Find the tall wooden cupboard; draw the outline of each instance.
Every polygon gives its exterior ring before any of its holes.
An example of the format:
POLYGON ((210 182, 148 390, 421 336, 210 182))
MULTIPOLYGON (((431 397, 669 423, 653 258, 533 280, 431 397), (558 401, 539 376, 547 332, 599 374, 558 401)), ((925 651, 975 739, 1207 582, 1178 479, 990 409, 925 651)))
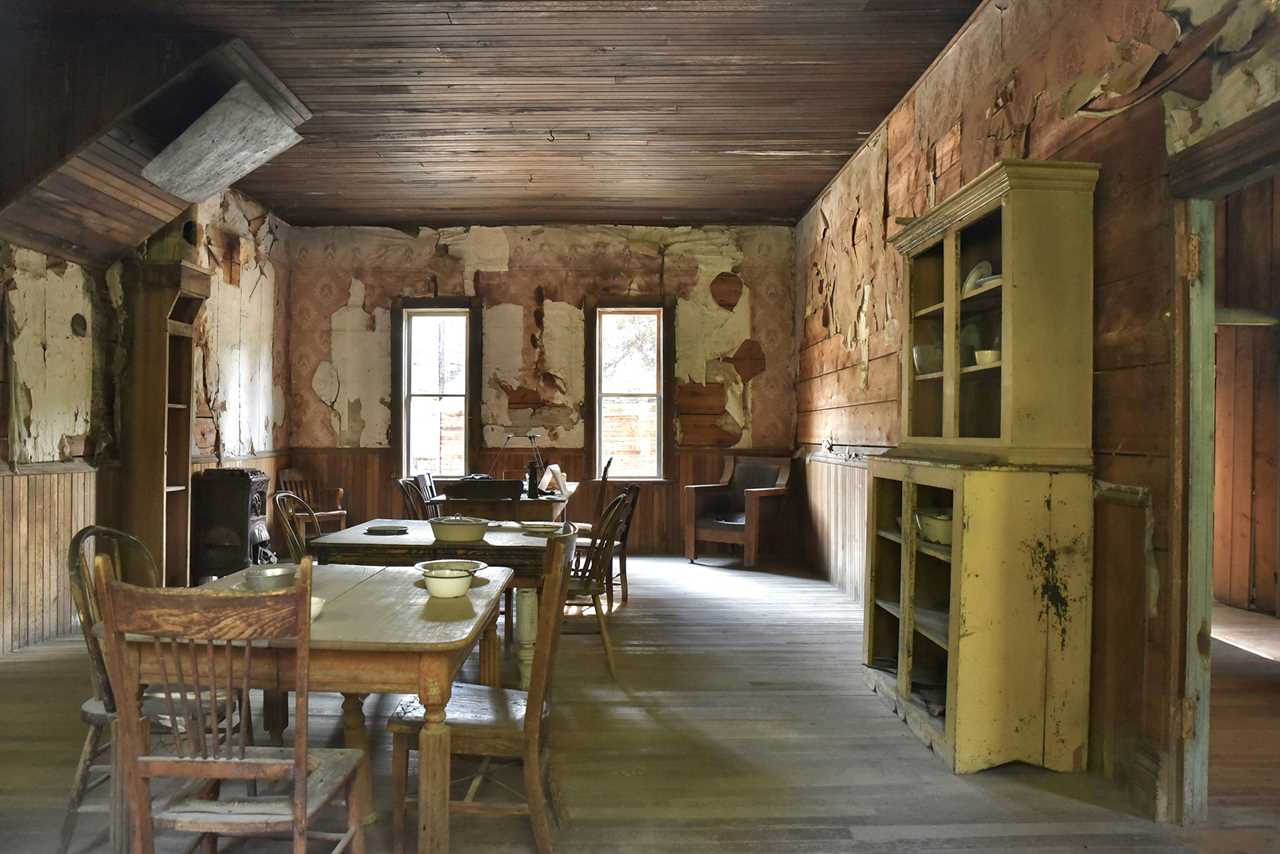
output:
POLYGON ((194 326, 199 310, 211 292, 211 272, 189 262, 145 263, 131 260, 125 263, 122 280, 125 298, 124 369, 121 380, 121 469, 111 480, 115 486, 111 511, 112 524, 136 536, 147 546, 160 568, 164 586, 190 587, 190 478, 192 457, 194 326))
POLYGON ((959 774, 1018 760, 1062 771, 1083 770, 1087 762, 1092 583, 1092 201, 1098 170, 1094 164, 1003 161, 895 236, 894 245, 906 258, 907 327, 902 355, 902 445, 871 461, 867 546, 865 663, 872 688, 959 774))

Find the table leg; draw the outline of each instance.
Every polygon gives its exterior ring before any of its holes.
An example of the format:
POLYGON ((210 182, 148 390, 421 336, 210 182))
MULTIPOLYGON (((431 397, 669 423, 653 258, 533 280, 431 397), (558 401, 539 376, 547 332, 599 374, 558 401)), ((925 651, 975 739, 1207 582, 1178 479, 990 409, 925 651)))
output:
POLYGON ((446 854, 449 850, 449 802, 451 746, 449 728, 445 721, 445 706, 441 704, 426 705, 426 698, 422 698, 425 709, 425 721, 419 735, 418 848, 419 854, 446 854))
POLYGON ((523 690, 528 690, 531 678, 535 643, 537 633, 538 607, 537 591, 532 588, 519 588, 516 594, 516 632, 518 643, 518 655, 521 681, 520 685, 523 690))
MULTIPOLYGON (((343 693, 343 713, 344 743, 347 748, 353 748, 363 750, 368 758, 370 745, 363 710, 364 695, 343 693)), ((362 799, 366 825, 373 823, 378 819, 373 805, 372 786, 368 761, 359 769, 355 786, 356 797, 362 799)))
POLYGON ((283 734, 288 724, 288 692, 263 689, 263 706, 262 711, 264 728, 269 736, 269 742, 272 746, 281 747, 284 743, 283 734))
POLYGON ((483 634, 480 643, 480 674, 482 684, 492 687, 502 687, 500 647, 497 631, 497 614, 483 634))

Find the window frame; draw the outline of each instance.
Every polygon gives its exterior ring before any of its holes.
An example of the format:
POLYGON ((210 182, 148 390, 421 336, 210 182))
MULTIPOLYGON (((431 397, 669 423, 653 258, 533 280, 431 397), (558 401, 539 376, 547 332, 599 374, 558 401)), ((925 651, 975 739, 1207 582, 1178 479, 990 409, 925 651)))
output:
POLYGON ((396 467, 400 477, 408 476, 407 416, 408 376, 407 324, 411 316, 436 312, 466 314, 467 320, 466 388, 464 397, 466 433, 465 444, 465 475, 478 470, 478 449, 481 438, 480 412, 483 334, 481 308, 478 297, 404 297, 394 301, 392 308, 392 392, 391 444, 397 453, 396 467))
POLYGON ((652 476, 617 476, 617 480, 627 482, 658 482, 674 480, 675 447, 674 412, 675 385, 674 374, 674 331, 675 297, 610 297, 588 298, 585 303, 586 325, 586 344, 585 361, 587 377, 584 407, 587 471, 593 479, 599 479, 603 461, 600 450, 601 432, 599 425, 603 397, 600 391, 599 317, 602 311, 660 311, 659 336, 660 389, 658 396, 658 470, 652 476))

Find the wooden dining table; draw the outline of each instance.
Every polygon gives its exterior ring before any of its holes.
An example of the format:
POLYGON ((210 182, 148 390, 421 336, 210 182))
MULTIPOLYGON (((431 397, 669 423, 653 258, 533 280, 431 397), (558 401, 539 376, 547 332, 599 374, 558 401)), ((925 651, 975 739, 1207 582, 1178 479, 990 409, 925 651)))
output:
POLYGON ((475 559, 489 564, 510 567, 515 573, 510 585, 515 588, 515 635, 522 687, 527 689, 532 670, 537 623, 538 603, 537 592, 542 583, 543 561, 548 540, 546 536, 528 533, 516 522, 492 522, 482 540, 469 543, 441 542, 436 539, 429 521, 377 519, 312 539, 307 548, 321 564, 392 565, 409 566, 420 561, 449 558, 475 559), (403 525, 407 532, 397 535, 376 535, 369 532, 378 526, 403 525))
MULTIPOLYGON (((329 691, 343 694, 343 725, 347 746, 368 750, 369 743, 362 705, 364 695, 376 693, 416 693, 426 710, 426 720, 419 737, 420 750, 418 808, 420 854, 442 854, 449 850, 449 803, 450 735, 446 714, 453 684, 464 661, 479 643, 482 682, 497 687, 501 679, 497 616, 500 596, 514 576, 511 568, 492 566, 478 572, 466 596, 448 599, 429 596, 417 570, 403 566, 322 564, 313 569, 313 596, 325 600, 311 627, 309 680, 311 691, 329 691)), ((272 644, 272 654, 254 657, 249 686, 273 693, 291 691, 295 670, 293 650, 290 644, 272 644)), ((138 656, 143 680, 160 682, 165 678, 150 641, 131 642, 128 654, 138 656)), ((209 589, 235 590, 243 575, 243 570, 209 585, 209 589)), ((366 765, 359 786, 360 796, 372 807, 372 790, 366 765)))

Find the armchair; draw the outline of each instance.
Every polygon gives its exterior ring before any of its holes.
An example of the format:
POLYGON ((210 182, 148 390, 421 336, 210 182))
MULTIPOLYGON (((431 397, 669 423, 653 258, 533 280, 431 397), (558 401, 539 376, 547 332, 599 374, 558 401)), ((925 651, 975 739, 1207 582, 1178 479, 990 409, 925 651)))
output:
POLYGON ((768 514, 779 515, 790 475, 790 458, 777 456, 728 455, 720 483, 685 486, 684 511, 685 535, 685 554, 691 563, 697 556, 697 543, 701 541, 743 545, 744 550, 744 564, 749 567, 754 565, 758 556, 763 519, 768 514))
MULTIPOLYGON (((347 513, 344 504, 345 490, 340 487, 323 487, 315 480, 309 478, 301 469, 287 468, 280 471, 278 478, 278 487, 280 491, 293 493, 314 510, 314 523, 319 528, 312 536, 340 530, 346 527, 347 513)), ((304 525, 312 519, 301 520, 304 529, 298 532, 305 540, 308 536, 304 525)))

